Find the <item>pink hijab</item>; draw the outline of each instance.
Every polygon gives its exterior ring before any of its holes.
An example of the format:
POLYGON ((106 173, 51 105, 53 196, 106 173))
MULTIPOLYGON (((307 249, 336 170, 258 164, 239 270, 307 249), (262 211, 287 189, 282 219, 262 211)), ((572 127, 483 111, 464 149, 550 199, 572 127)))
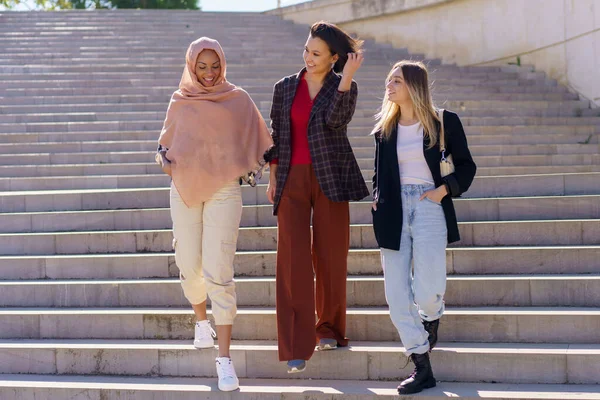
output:
POLYGON ((257 168, 263 154, 273 144, 268 129, 258 109, 246 91, 226 81, 226 62, 224 53, 219 43, 212 39, 203 37, 190 44, 186 54, 186 65, 177 91, 173 93, 167 112, 165 122, 158 141, 162 146, 169 149, 166 156, 172 162, 172 175, 173 181, 182 199, 188 207, 198 206, 210 198, 217 191, 237 178, 257 168), (197 57, 205 49, 214 50, 220 59, 221 65, 221 73, 213 87, 206 87, 199 82, 195 73, 197 57))

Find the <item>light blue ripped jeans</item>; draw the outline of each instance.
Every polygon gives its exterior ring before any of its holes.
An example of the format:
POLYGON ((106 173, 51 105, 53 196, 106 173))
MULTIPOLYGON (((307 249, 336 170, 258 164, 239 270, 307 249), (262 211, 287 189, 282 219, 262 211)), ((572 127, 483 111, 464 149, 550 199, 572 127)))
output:
POLYGON ((446 257, 447 231, 444 213, 441 205, 427 198, 420 201, 420 196, 425 192, 435 188, 431 185, 402 185, 401 190, 401 198, 403 210, 403 220, 400 251, 381 248, 381 258, 384 271, 386 300, 389 306, 391 319, 398 331, 407 356, 414 353, 423 354, 429 350, 428 334, 423 327, 421 320, 433 321, 440 318, 445 310, 443 298, 446 288, 446 257))

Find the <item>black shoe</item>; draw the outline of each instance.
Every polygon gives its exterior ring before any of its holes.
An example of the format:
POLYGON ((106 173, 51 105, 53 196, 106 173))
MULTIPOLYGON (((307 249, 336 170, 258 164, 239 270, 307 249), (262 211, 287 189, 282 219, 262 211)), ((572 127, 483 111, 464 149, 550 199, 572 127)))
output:
POLYGON ((438 339, 438 330, 440 321, 438 318, 437 320, 431 321, 427 321, 423 320, 422 322, 425 330, 428 332, 428 336, 429 346, 430 347, 429 351, 434 350, 432 349, 436 346, 438 339))
POLYGON ((436 381, 433 375, 428 352, 424 354, 412 354, 410 357, 415 365, 415 369, 408 379, 402 382, 398 389, 398 394, 412 394, 421 392, 424 389, 432 388, 436 386, 436 381))

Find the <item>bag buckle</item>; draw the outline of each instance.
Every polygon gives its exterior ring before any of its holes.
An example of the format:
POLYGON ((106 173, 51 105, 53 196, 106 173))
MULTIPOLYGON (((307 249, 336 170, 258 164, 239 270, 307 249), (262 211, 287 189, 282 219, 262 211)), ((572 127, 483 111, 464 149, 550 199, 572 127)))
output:
POLYGON ((447 162, 447 160, 445 154, 445 150, 442 150, 441 162, 447 162))

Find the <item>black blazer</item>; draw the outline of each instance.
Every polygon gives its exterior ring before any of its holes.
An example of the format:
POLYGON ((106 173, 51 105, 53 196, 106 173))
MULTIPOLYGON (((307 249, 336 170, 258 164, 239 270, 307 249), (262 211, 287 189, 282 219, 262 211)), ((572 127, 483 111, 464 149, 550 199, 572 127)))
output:
MULTIPOLYGON (((399 167, 397 153, 397 127, 395 127, 389 140, 383 139, 380 131, 375 134, 376 149, 375 154, 375 172, 373 178, 373 196, 377 201, 377 211, 372 210, 374 230, 378 246, 399 251, 403 216, 401 197, 399 167)), ((476 166, 471 156, 462 124, 458 116, 454 112, 444 111, 444 120, 446 147, 446 153, 452 155, 455 168, 454 173, 442 178, 439 167, 441 156, 439 143, 427 150, 428 142, 424 137, 423 150, 425 158, 433 177, 436 188, 446 183, 451 194, 444 197, 441 202, 445 216, 448 235, 448 244, 460 240, 456 215, 451 197, 458 197, 468 190, 475 176, 476 166)))

